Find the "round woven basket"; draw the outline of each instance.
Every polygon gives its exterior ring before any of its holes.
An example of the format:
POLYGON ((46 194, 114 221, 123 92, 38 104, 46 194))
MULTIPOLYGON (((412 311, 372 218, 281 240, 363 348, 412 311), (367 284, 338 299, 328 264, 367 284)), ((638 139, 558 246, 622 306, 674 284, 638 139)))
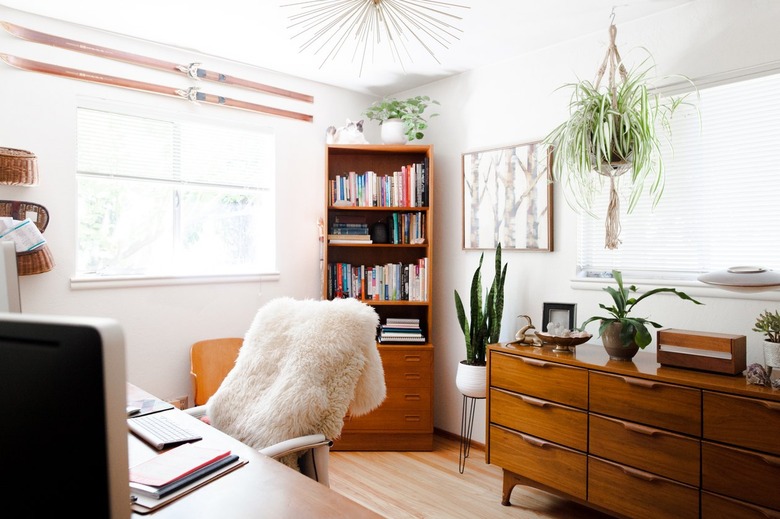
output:
POLYGON ((47 243, 32 251, 17 252, 17 267, 18 275, 32 275, 47 272, 53 269, 54 265, 53 257, 47 243))
POLYGON ((33 186, 38 184, 38 176, 37 159, 35 155, 28 151, 24 150, 0 147, 0 184, 33 186))

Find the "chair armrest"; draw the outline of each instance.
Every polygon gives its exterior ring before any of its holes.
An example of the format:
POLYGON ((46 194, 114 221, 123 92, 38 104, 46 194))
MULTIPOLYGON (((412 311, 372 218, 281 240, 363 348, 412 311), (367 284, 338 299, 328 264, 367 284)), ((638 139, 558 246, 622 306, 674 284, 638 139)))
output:
POLYGON ((207 405, 202 405, 200 406, 196 406, 184 409, 182 411, 198 419, 200 419, 207 415, 207 405))
POLYGON ((259 450, 263 454, 273 458, 277 458, 294 453, 323 446, 330 447, 333 442, 329 440, 322 434, 313 434, 283 441, 259 450))

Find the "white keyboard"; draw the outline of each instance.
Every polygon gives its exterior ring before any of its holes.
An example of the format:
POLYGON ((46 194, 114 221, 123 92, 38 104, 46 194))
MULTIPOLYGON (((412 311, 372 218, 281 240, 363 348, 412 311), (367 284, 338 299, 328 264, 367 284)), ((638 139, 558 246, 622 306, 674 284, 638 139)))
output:
POLYGON ((166 448, 177 444, 201 440, 202 437, 183 427, 176 423, 166 415, 166 412, 159 412, 127 419, 128 425, 131 431, 147 443, 158 450, 162 450, 166 448))

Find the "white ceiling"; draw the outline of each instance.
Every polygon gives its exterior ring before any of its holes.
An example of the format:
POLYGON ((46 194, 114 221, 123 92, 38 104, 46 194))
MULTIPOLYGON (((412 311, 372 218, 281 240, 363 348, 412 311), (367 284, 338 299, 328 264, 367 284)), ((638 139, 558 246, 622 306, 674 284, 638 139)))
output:
MULTIPOLYGON (((469 8, 440 6, 436 8, 461 18, 444 17, 460 30, 458 39, 452 38, 448 49, 434 43, 430 46, 436 59, 412 39, 406 46, 412 58, 404 58, 402 66, 377 49, 375 59, 365 58, 361 72, 360 60, 352 61, 354 46, 346 43, 332 60, 324 56, 331 46, 317 52, 312 48, 299 51, 305 40, 300 36, 293 38, 296 32, 289 17, 301 13, 300 0, 0 0, 0 5, 103 30, 188 49, 377 96, 403 91, 488 64, 501 62, 568 39, 607 30, 614 9, 616 24, 636 20, 695 0, 624 0, 619 4, 612 0, 441 0, 446 3, 469 8)), ((336 2, 369 2, 373 0, 332 0, 336 2)))

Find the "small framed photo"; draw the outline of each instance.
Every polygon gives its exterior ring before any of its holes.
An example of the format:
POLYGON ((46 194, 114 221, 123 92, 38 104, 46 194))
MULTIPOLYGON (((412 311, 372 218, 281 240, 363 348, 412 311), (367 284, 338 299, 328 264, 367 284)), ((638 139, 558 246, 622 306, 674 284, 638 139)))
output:
POLYGON ((576 304, 564 303, 549 303, 545 302, 543 306, 542 331, 547 333, 549 323, 555 323, 569 330, 574 330, 576 326, 576 304))

